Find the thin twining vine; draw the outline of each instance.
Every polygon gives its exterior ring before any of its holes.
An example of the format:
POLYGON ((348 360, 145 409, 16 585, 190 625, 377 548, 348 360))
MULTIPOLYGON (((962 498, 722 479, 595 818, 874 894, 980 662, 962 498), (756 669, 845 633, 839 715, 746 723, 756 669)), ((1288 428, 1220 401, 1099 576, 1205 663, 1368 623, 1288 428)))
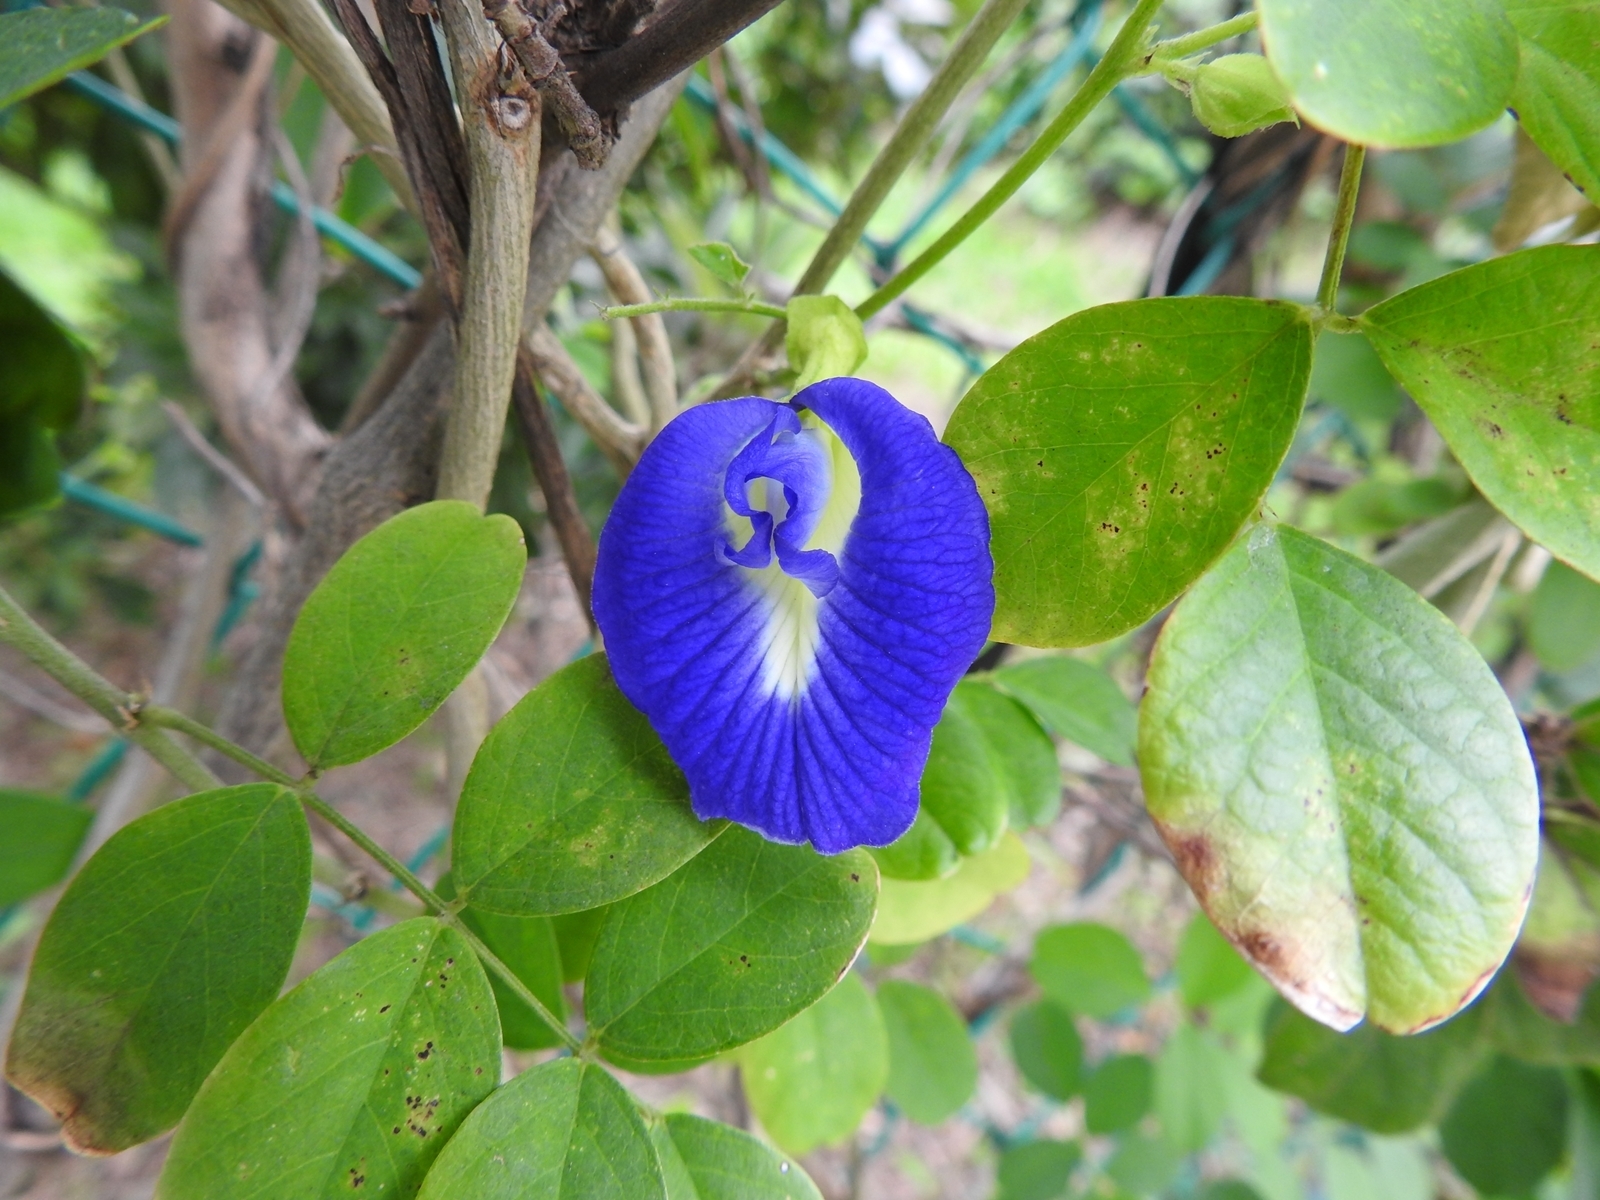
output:
POLYGON ((175 710, 146 703, 142 697, 123 692, 46 632, 4 589, 0 587, 0 643, 8 643, 146 751, 188 787, 200 792, 221 786, 221 781, 198 759, 168 736, 167 730, 187 735, 263 778, 293 791, 302 804, 344 835, 421 901, 429 912, 453 928, 467 943, 485 967, 499 977, 514 995, 536 1013, 570 1052, 581 1053, 584 1044, 458 916, 462 902, 446 902, 401 862, 313 790, 314 773, 299 780, 204 725, 175 710))
MULTIPOLYGON (((1120 82, 1138 75, 1159 74, 1183 79, 1191 74, 1182 61, 1257 27, 1257 16, 1254 10, 1186 35, 1152 43, 1149 38, 1150 23, 1164 0, 1138 0, 1108 49, 1065 106, 1001 178, 938 239, 855 308, 863 321, 894 301, 958 247, 1020 189, 1088 115, 1120 82)), ((608 320, 672 311, 747 313, 781 320, 786 314, 782 307, 748 299, 673 297, 651 303, 603 308, 600 315, 608 320)), ((834 232, 845 227, 847 216, 852 241, 859 236, 872 212, 856 211, 853 205, 834 225, 834 232)), ((796 292, 807 292, 815 286, 810 269, 796 292)), ((924 120, 938 118, 935 114, 921 114, 924 120)))

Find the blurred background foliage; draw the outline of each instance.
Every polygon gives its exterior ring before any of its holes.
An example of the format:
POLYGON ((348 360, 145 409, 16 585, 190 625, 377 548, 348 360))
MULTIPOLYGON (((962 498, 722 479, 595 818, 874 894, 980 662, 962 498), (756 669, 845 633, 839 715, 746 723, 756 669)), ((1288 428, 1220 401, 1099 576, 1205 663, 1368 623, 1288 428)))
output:
MULTIPOLYGON (((1362 1200, 1600 1196, 1600 1001, 1584 991, 1600 966, 1600 889, 1582 851, 1566 864, 1578 917, 1556 925, 1556 942, 1583 965, 1567 1025, 1538 1011, 1511 970, 1465 1015, 1421 1039, 1342 1041, 1287 1010, 1206 924, 1147 835, 1126 760, 1039 711, 1065 769, 1066 810, 1024 836, 1037 870, 1009 901, 929 941, 870 947, 863 968, 871 993, 825 1001, 878 1007, 890 1075, 873 1086, 818 1090, 817 1126, 784 1133, 784 1114, 755 1095, 756 1116, 794 1150, 844 1143, 807 1161, 832 1195, 1362 1200), (1117 927, 1077 974, 1050 971, 1050 946, 1086 917, 1117 927), (948 1059, 951 1024, 979 1047, 971 1079, 906 1076, 918 1047, 948 1059), (931 984, 937 1004, 894 987, 931 984), (945 1132, 911 1136, 912 1114, 945 1132)), ((1096 111, 1002 213, 914 289, 937 337, 899 317, 872 325, 865 373, 940 426, 977 369, 1028 336, 1083 307, 1145 293, 1162 250, 1190 237, 1190 264, 1232 238, 1207 286, 1306 300, 1314 293, 1334 191, 1315 133, 1282 125, 1251 143, 1223 143, 1195 123, 1184 95, 1155 79, 1096 111), (1247 197, 1228 225, 1205 226, 1186 202, 1196 184, 1247 197)), ((621 233, 653 288, 664 294, 723 294, 726 288, 686 251, 725 240, 754 268, 746 286, 780 302, 823 235, 828 219, 977 0, 788 0, 697 71, 700 95, 681 98, 620 205, 621 233), (754 152, 741 130, 786 146, 799 170, 754 152)), ((1565 716, 1600 694, 1600 585, 1562 566, 1485 510, 1436 434, 1360 337, 1323 337, 1304 422, 1267 503, 1274 515, 1396 570, 1466 629, 1538 733, 1534 746, 1558 800, 1580 806, 1600 782, 1599 757, 1565 716)), ((181 346, 161 227, 168 190, 139 132, 83 94, 60 85, 0 112, 0 267, 77 339, 90 374, 86 404, 54 437, 66 474, 183 524, 200 523, 217 485, 161 405, 175 401, 204 432, 214 432, 181 346)), ((1346 313, 1532 237, 1568 237, 1585 206, 1566 197, 1553 220, 1508 234, 1516 128, 1510 118, 1456 146, 1372 155, 1344 280, 1346 313)), ((170 542, 98 505, 67 496, 0 520, 0 577, 55 629, 108 644, 171 619, 170 542)), ((1075 39, 1090 5, 1034 0, 870 226, 880 243, 894 238, 1075 39)), ((319 304, 295 374, 318 420, 334 431, 388 339, 402 290, 368 265, 327 246, 319 304)), ((366 157, 342 165, 337 215, 420 267, 427 241, 366 157)), ((762 328, 757 319, 675 312, 667 317, 684 395, 711 385, 762 328)), ((608 295, 598 269, 581 260, 552 320, 594 387, 612 396, 613 329, 597 316, 608 295)), ((89 762, 92 743, 58 743, 50 763, 20 754, 26 706, 0 699, 0 784, 59 787, 89 762)), ((962 178, 947 206, 899 250, 904 263, 992 180, 1066 97, 1077 69, 1065 71, 1035 114, 962 178)), ((295 150, 309 163, 326 113, 316 86, 283 54, 276 75, 278 113, 295 150)), ((561 438, 587 518, 598 531, 620 481, 578 425, 562 419, 561 438)), ((493 498, 548 553, 541 501, 518 442, 508 437, 493 498)), ((163 46, 151 36, 96 71, 168 109, 163 46)), ((1138 696, 1153 629, 1079 655, 1130 699, 1138 696)), ((1171 31, 1211 24, 1234 11, 1223 0, 1172 0, 1171 31)), ((884 264, 861 252, 833 284, 848 301, 863 298, 884 264)), ((262 256, 281 255, 291 222, 277 212, 263 218, 262 256)))

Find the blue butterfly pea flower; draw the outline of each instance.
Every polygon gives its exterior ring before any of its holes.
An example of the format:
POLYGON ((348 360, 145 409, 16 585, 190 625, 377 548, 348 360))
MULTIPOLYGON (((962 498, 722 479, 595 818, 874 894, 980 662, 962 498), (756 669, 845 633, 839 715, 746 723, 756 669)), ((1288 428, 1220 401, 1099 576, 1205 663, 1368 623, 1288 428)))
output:
POLYGON ((617 683, 650 721, 687 777, 697 816, 737 820, 777 842, 810 843, 823 854, 892 842, 912 824, 931 736, 952 688, 982 648, 995 606, 987 517, 972 479, 952 450, 938 442, 929 423, 871 382, 836 377, 806 387, 787 404, 750 397, 700 405, 680 414, 652 442, 627 480, 601 536, 592 600, 617 683))

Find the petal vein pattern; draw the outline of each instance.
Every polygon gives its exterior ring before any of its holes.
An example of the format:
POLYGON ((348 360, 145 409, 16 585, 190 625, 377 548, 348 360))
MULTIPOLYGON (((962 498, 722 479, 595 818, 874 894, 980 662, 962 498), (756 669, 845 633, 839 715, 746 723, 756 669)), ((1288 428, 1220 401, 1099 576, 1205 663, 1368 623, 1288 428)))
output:
POLYGON ((649 719, 688 778, 696 815, 734 819, 779 842, 812 842, 822 854, 891 842, 908 828, 916 814, 919 782, 933 731, 953 686, 983 647, 994 606, 987 518, 973 481, 953 451, 939 443, 927 421, 866 381, 839 377, 813 384, 787 404, 751 397, 696 406, 680 415, 653 441, 624 487, 601 536, 592 602, 618 684, 649 719))

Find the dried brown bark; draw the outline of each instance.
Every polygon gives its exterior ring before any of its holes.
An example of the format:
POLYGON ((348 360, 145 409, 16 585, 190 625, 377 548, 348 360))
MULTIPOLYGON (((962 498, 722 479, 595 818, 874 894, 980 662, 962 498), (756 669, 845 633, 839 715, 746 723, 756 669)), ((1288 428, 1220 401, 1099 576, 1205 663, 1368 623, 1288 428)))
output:
POLYGON ((302 525, 330 437, 315 421, 291 378, 273 379, 272 305, 262 268, 262 220, 273 155, 271 92, 249 76, 264 36, 209 0, 168 0, 167 9, 173 19, 166 32, 175 109, 184 129, 183 164, 187 178, 175 223, 169 227, 178 288, 181 330, 194 374, 209 399, 230 449, 293 527, 302 525))

